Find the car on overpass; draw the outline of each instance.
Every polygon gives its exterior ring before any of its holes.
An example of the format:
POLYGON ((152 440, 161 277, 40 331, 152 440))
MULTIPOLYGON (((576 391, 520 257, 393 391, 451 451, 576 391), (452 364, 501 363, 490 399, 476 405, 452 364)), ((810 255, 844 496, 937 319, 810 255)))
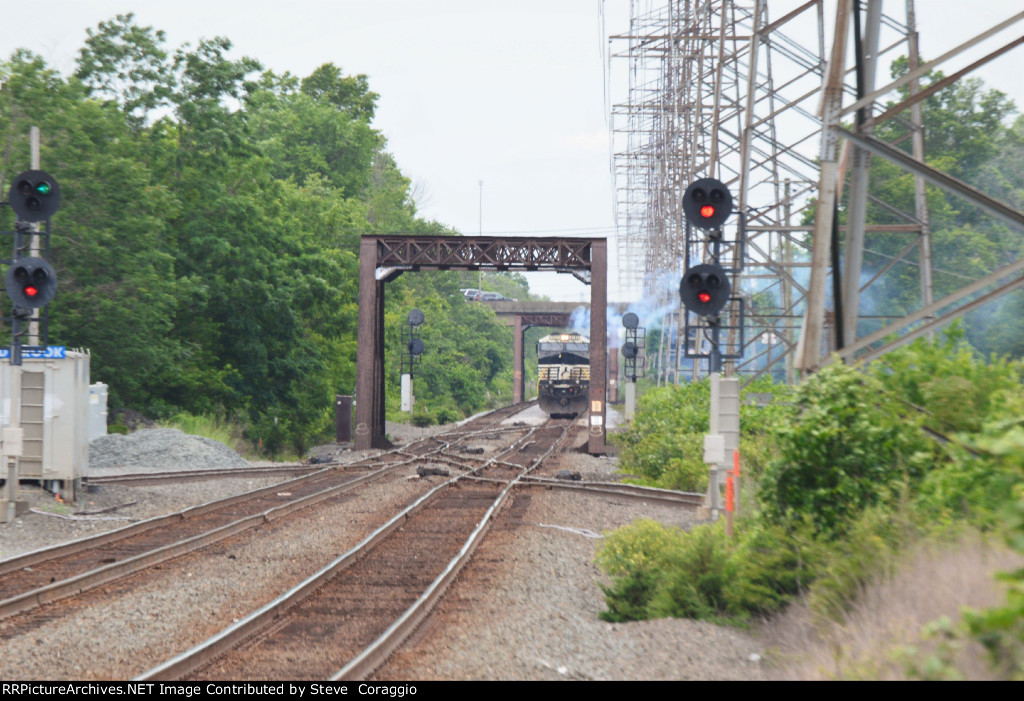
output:
POLYGON ((507 297, 499 293, 490 291, 485 291, 477 289, 468 288, 461 290, 464 296, 467 301, 486 301, 490 302, 499 301, 510 301, 515 302, 519 300, 507 297))

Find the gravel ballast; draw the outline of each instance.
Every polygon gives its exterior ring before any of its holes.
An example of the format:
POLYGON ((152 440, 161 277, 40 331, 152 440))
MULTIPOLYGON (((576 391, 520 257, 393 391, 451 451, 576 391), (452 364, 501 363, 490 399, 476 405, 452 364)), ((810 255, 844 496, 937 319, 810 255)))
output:
MULTIPOLYGON (((685 528, 700 516, 685 508, 553 489, 520 493, 495 525, 446 600, 417 633, 413 644, 395 656, 374 677, 378 680, 414 679, 439 680, 759 680, 768 678, 762 662, 763 646, 744 631, 693 620, 673 619, 612 624, 597 618, 605 603, 600 585, 609 581, 592 561, 601 542, 595 535, 643 516, 685 528)), ((571 469, 592 477, 613 475, 615 460, 568 452, 559 456, 556 469, 571 469)))
MULTIPOLYGON (((600 540, 593 535, 644 516, 684 527, 695 520, 692 510, 552 489, 526 491, 507 507, 444 603, 414 636, 413 645, 378 672, 378 679, 764 679, 763 650, 752 636, 734 629, 679 619, 611 625, 597 618, 604 605, 600 584, 608 581, 592 562, 600 540)), ((223 622, 239 618, 336 557, 394 505, 429 486, 409 473, 372 489, 359 498, 309 509, 298 524, 285 528, 267 527, 254 535, 172 563, 166 577, 135 588, 113 609, 85 608, 68 617, 48 621, 26 634, 5 640, 0 672, 4 679, 126 679, 216 633, 223 622)), ((98 493, 84 494, 76 505, 56 505, 53 495, 25 490, 34 506, 55 510, 83 510, 136 502, 108 514, 120 518, 143 519, 281 480, 222 479, 157 487, 105 487, 98 493)), ((135 438, 133 455, 119 440, 100 446, 103 463, 95 471, 194 469, 218 466, 194 457, 202 448, 220 449, 179 433, 135 438)), ((124 524, 108 520, 72 521, 31 512, 0 528, 0 553, 5 557, 124 524)), ((615 459, 566 452, 555 467, 576 471, 588 478, 615 473, 615 459)), ((388 425, 391 438, 403 440, 402 429, 388 425)), ((352 461, 364 455, 348 452, 338 456, 352 461)))
POLYGON ((155 428, 137 431, 128 435, 111 434, 99 437, 90 443, 89 471, 103 470, 107 468, 129 468, 135 470, 153 468, 169 471, 178 470, 248 467, 250 463, 222 443, 208 438, 188 435, 177 429, 155 428))

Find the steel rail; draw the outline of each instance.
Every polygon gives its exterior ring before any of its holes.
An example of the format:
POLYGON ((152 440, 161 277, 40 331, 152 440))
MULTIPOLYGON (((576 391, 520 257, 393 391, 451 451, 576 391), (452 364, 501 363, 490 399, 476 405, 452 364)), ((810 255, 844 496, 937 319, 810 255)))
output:
MULTIPOLYGON (((321 569, 259 609, 203 642, 136 677, 137 681, 179 679, 224 654, 272 623, 319 588, 327 581, 353 564, 388 536, 406 524, 409 519, 441 494, 454 486, 473 471, 468 471, 441 483, 417 499, 357 544, 321 569)), ((514 451, 536 431, 538 427, 531 427, 527 432, 504 450, 502 454, 514 451)), ((572 424, 567 424, 559 438, 541 459, 549 454, 566 435, 572 424)), ((470 539, 481 538, 479 523, 470 539)), ((373 659, 373 653, 368 653, 360 664, 360 669, 366 664, 365 659, 373 659)), ((388 639, 400 633, 389 629, 388 639)), ((388 645, 379 640, 372 645, 388 645)), ((444 571, 449 572, 451 564, 444 571)))
POLYGON ((338 495, 382 477, 387 472, 396 469, 400 465, 390 465, 380 470, 356 477, 348 482, 313 493, 259 513, 246 516, 214 529, 152 550, 46 585, 0 601, 0 619, 30 610, 59 599, 69 597, 210 545, 224 539, 338 495))
MULTIPOLYGON (((50 560, 69 556, 96 546, 108 544, 118 540, 136 535, 150 529, 159 528, 221 508, 276 491, 289 488, 305 481, 310 480, 337 468, 336 463, 317 467, 314 472, 268 486, 219 500, 212 501, 169 514, 152 518, 95 535, 32 551, 0 561, 0 574, 24 568, 50 560)), ((434 440, 440 436, 433 436, 405 447, 381 453, 343 466, 349 468, 364 467, 391 455, 403 456, 407 459, 385 465, 386 469, 402 466, 424 457, 407 452, 411 448, 434 440)), ((498 414, 501 421, 510 407, 469 418, 467 422, 498 414)), ((427 456, 440 452, 446 446, 440 446, 426 452, 427 456)), ((460 435, 458 431, 449 431, 441 436, 460 435)), ((474 429, 486 433, 489 429, 474 429)))
POLYGON ((561 434, 546 451, 519 475, 510 481, 494 501, 458 553, 418 599, 378 638, 331 677, 328 681, 363 680, 379 667, 425 619, 459 573, 468 562, 490 528, 496 515, 518 483, 545 459, 563 442, 571 427, 571 423, 564 426, 561 434))
MULTIPOLYGON (((69 597, 209 545, 213 543, 381 478, 394 471, 417 461, 434 459, 453 443, 443 442, 420 455, 396 449, 359 462, 372 462, 395 454, 405 458, 344 482, 292 500, 262 512, 243 517, 214 529, 128 558, 17 594, 0 601, 0 619, 28 611, 61 598, 69 597)), ((338 466, 314 467, 315 472, 255 490, 126 526, 121 528, 56 546, 37 550, 0 562, 0 574, 6 574, 110 544, 242 502, 286 489, 326 476, 338 466)), ((459 430, 446 433, 456 442, 463 439, 459 430)), ((413 445, 425 446, 429 441, 425 439, 413 445)), ((504 414, 507 409, 492 413, 504 414)))
POLYGON ((647 501, 657 501, 683 505, 691 507, 699 507, 705 504, 706 494, 686 492, 638 485, 606 482, 602 483, 578 481, 569 481, 537 476, 528 476, 523 478, 521 486, 530 487, 557 488, 596 493, 647 501))
POLYGON ((283 464, 279 466, 228 468, 219 468, 200 470, 179 470, 159 472, 137 473, 103 474, 85 476, 82 480, 84 485, 152 485, 195 480, 237 478, 258 478, 299 474, 305 474, 335 467, 345 467, 342 463, 331 462, 315 464, 283 464))
POLYGON ((314 478, 318 473, 314 473, 241 494, 187 508, 173 513, 155 517, 119 528, 54 546, 39 549, 0 561, 0 575, 54 559, 66 557, 85 550, 136 535, 151 529, 160 528, 227 506, 275 491, 286 489, 291 485, 314 478))

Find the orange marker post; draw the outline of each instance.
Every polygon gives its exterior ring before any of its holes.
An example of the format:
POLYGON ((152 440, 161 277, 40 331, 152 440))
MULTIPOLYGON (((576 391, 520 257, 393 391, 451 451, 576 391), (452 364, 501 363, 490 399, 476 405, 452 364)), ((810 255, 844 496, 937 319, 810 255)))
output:
POLYGON ((732 474, 727 473, 726 478, 725 493, 726 529, 727 537, 731 538, 733 534, 734 491, 734 484, 732 474))
POLYGON ((735 450, 733 456, 733 473, 735 484, 734 484, 736 500, 738 504, 738 498, 740 486, 740 455, 738 450, 735 450))
POLYGON ((736 501, 740 471, 739 450, 733 452, 733 471, 726 474, 725 497, 726 525, 727 536, 731 538, 733 534, 733 520, 736 509, 736 501))

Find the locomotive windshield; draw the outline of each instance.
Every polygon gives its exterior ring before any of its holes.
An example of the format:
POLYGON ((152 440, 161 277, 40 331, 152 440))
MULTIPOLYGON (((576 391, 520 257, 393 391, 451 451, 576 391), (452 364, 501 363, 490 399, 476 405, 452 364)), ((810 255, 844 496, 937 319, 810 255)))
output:
POLYGON ((586 355, 589 348, 589 344, 584 342, 542 342, 538 344, 538 353, 541 355, 552 355, 564 352, 574 352, 581 355, 586 355))
POLYGON ((537 345, 538 359, 539 364, 589 364, 589 342, 587 338, 577 333, 568 334, 552 335, 540 340, 537 345))

